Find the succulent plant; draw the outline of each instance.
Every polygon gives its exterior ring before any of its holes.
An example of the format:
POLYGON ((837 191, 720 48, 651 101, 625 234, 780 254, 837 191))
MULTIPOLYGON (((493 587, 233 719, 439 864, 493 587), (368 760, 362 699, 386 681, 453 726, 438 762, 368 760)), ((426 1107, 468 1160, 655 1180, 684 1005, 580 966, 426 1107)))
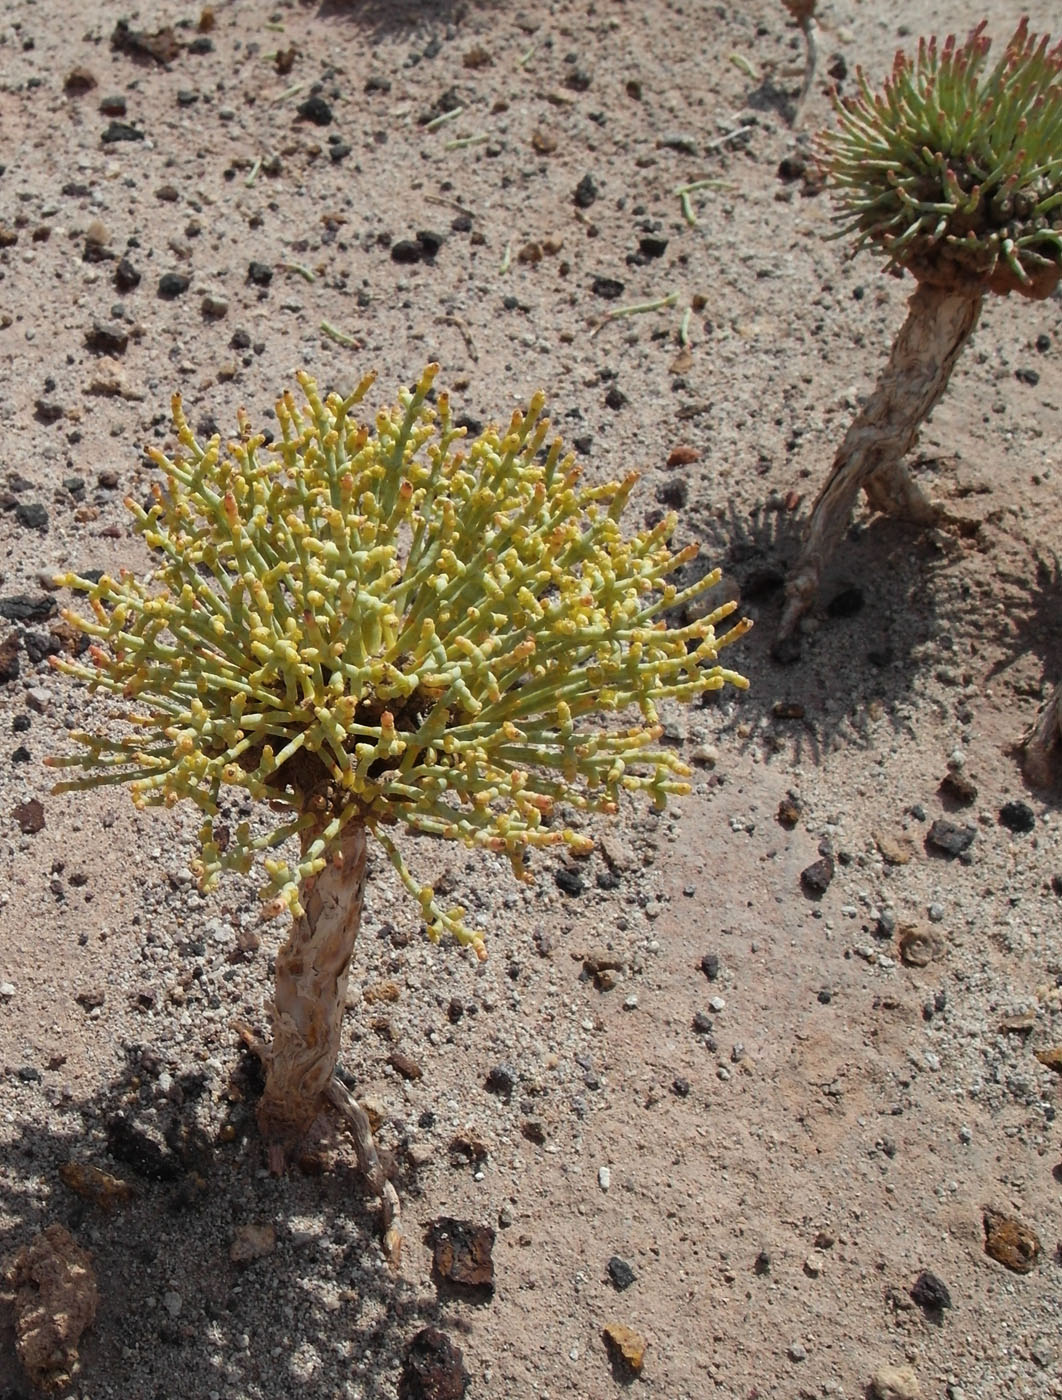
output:
POLYGON ((897 52, 891 76, 876 94, 861 69, 856 72, 858 96, 834 101, 838 127, 821 140, 829 179, 837 198, 840 236, 855 236, 855 251, 867 246, 883 255, 891 266, 909 268, 921 280, 947 285, 985 279, 993 290, 1036 290, 1041 278, 1054 285, 1062 258, 1062 42, 1051 48, 1049 37, 1032 34, 1023 18, 997 62, 989 67, 990 41, 981 22, 961 45, 953 38, 920 40, 915 57, 897 52))
MULTIPOLYGON (((1023 18, 996 63, 989 65, 990 41, 980 23, 961 45, 954 38, 921 40, 913 57, 900 51, 881 91, 873 90, 863 70, 856 70, 857 95, 835 100, 836 128, 819 138, 825 171, 837 205, 838 236, 853 239, 853 253, 865 248, 884 258, 891 272, 910 272, 919 283, 877 386, 848 431, 814 507, 802 552, 786 586, 787 599, 775 648, 779 660, 796 659, 796 626, 815 598, 822 567, 839 542, 861 487, 873 507, 925 524, 946 522, 941 508, 928 499, 903 465, 921 426, 943 394, 959 354, 975 328, 987 293, 1044 298, 1054 290, 1062 273, 1062 44, 1032 33, 1023 18)), ((1053 704, 1060 721, 1043 722, 1032 737, 1029 762, 1042 773, 1044 732, 1062 723, 1062 698, 1053 704)))
POLYGON ((620 520, 637 476, 598 486, 581 484, 574 460, 551 435, 541 394, 502 431, 491 426, 467 443, 444 393, 433 399, 434 364, 371 427, 355 415, 372 377, 347 396, 320 396, 311 378, 299 374, 302 402, 288 391, 277 404, 278 438, 270 442, 241 416, 236 441, 198 443, 175 397, 176 455, 151 454, 164 476, 149 505, 126 503, 156 562, 149 576, 63 577, 59 582, 87 595, 91 615, 66 610, 68 620, 92 639, 87 660, 58 659, 57 668, 118 700, 115 732, 74 734, 80 751, 51 760, 72 773, 61 790, 127 782, 138 806, 194 802, 202 812, 200 879, 208 889, 227 867, 246 872, 261 855, 267 875, 265 914, 292 913, 293 930, 279 957, 266 1090, 259 1117, 268 1140, 289 1151, 332 1091, 345 982, 360 910, 367 833, 379 841, 419 906, 429 935, 449 934, 484 955, 482 935, 410 873, 396 836, 400 829, 505 853, 521 877, 528 849, 561 843, 583 852, 591 843, 556 819, 556 806, 614 812, 621 791, 644 793, 659 805, 687 789, 683 764, 658 743, 660 702, 686 701, 744 678, 718 665, 718 652, 747 629, 743 621, 716 635, 734 603, 673 626, 667 622, 719 579, 715 571, 682 588, 670 577, 697 554, 696 546, 670 551, 674 517, 627 536, 620 520), (274 816, 261 831, 222 818, 227 792, 249 797, 274 816), (289 864, 279 848, 298 837, 302 856, 289 864), (305 1063, 284 1087, 285 1063, 299 1054, 305 1063))

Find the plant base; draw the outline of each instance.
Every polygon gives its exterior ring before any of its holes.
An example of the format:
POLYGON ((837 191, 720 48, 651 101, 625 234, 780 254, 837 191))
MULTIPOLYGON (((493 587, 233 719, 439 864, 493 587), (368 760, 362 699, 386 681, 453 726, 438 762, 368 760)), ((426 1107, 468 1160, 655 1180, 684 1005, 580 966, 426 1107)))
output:
POLYGON ((850 427, 815 504, 801 555, 786 585, 786 601, 775 647, 776 656, 788 658, 793 650, 787 644, 816 597, 822 571, 844 534, 860 489, 865 489, 873 508, 921 524, 939 523, 944 513, 930 501, 906 469, 903 460, 915 444, 919 429, 943 394, 958 356, 977 323, 983 301, 983 290, 944 288, 921 283, 910 298, 907 318, 894 343, 886 367, 871 397, 850 427))

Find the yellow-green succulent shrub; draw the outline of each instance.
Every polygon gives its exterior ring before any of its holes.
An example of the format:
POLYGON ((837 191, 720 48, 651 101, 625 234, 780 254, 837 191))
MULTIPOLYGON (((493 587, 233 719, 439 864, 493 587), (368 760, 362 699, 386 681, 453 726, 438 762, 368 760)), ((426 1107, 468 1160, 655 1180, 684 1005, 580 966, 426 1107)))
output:
POLYGON ((482 953, 482 938, 411 876, 391 832, 396 826, 506 852, 519 875, 527 848, 560 842, 586 849, 587 838, 549 823, 555 803, 612 811, 622 788, 647 792, 658 804, 687 788, 680 759, 657 745, 659 701, 685 701, 744 678, 717 665, 718 650, 747 629, 743 621, 718 637, 714 628, 735 609, 731 602, 686 625, 668 626, 664 618, 717 582, 717 571, 682 589, 668 577, 697 553, 696 546, 670 551, 674 517, 627 537, 619 523, 636 476, 599 486, 580 485, 573 457, 550 434, 540 394, 501 431, 492 426, 467 443, 444 393, 432 402, 434 364, 370 427, 353 413, 373 381, 369 375, 350 396, 321 398, 311 377, 298 375, 304 401, 287 392, 276 406, 279 439, 269 443, 240 415, 238 440, 199 445, 174 397, 178 453, 150 452, 165 478, 148 510, 130 498, 125 504, 158 562, 148 576, 61 577, 61 584, 87 594, 92 616, 65 611, 68 621, 92 638, 89 661, 55 660, 60 670, 120 699, 121 734, 75 733, 81 751, 51 761, 80 771, 61 790, 128 782, 137 805, 169 805, 188 797, 204 812, 198 874, 207 889, 225 867, 246 871, 261 852, 269 879, 266 913, 301 912, 298 882, 322 869, 348 822, 362 822, 381 843, 420 906, 431 937, 445 930, 482 953), (217 818, 226 787, 284 813, 268 831, 254 836, 246 821, 231 831, 217 818), (298 834, 303 855, 296 867, 266 854, 298 834))

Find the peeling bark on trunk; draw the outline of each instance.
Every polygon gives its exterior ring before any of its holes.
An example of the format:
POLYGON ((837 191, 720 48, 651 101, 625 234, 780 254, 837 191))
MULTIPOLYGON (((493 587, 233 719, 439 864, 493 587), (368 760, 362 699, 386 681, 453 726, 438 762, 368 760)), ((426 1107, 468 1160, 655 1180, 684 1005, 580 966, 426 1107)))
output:
POLYGON ((267 1080, 258 1111, 259 1126, 267 1146, 271 1170, 282 1170, 287 1158, 307 1134, 326 1103, 339 1052, 348 973, 360 922, 367 856, 365 828, 359 823, 350 823, 333 858, 319 874, 305 882, 300 896, 306 913, 294 921, 291 933, 276 957, 274 1002, 272 1008, 272 1041, 262 1052, 267 1080))
POLYGON ((951 289, 920 283, 910 299, 907 318, 893 345, 887 365, 871 397, 849 429, 833 463, 830 474, 815 504, 802 552, 786 586, 786 601, 777 641, 785 644, 816 597, 822 569, 843 536, 860 489, 864 487, 874 508, 924 524, 939 520, 940 513, 909 474, 902 460, 916 443, 919 428, 943 395, 959 354, 977 324, 984 296, 984 287, 951 289))
POLYGON ((1027 777, 1037 786, 1046 787, 1062 775, 1062 682, 1056 688, 1023 745, 1025 753, 1024 766, 1027 777))

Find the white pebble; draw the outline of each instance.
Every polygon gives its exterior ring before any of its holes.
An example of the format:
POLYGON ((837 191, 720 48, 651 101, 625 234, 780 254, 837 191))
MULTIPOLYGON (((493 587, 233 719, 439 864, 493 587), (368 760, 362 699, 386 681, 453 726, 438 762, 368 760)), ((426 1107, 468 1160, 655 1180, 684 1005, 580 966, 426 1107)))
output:
POLYGON ((609 1166, 601 1166, 598 1172, 598 1180, 600 1188, 605 1191, 609 1190, 611 1183, 611 1172, 609 1166))

